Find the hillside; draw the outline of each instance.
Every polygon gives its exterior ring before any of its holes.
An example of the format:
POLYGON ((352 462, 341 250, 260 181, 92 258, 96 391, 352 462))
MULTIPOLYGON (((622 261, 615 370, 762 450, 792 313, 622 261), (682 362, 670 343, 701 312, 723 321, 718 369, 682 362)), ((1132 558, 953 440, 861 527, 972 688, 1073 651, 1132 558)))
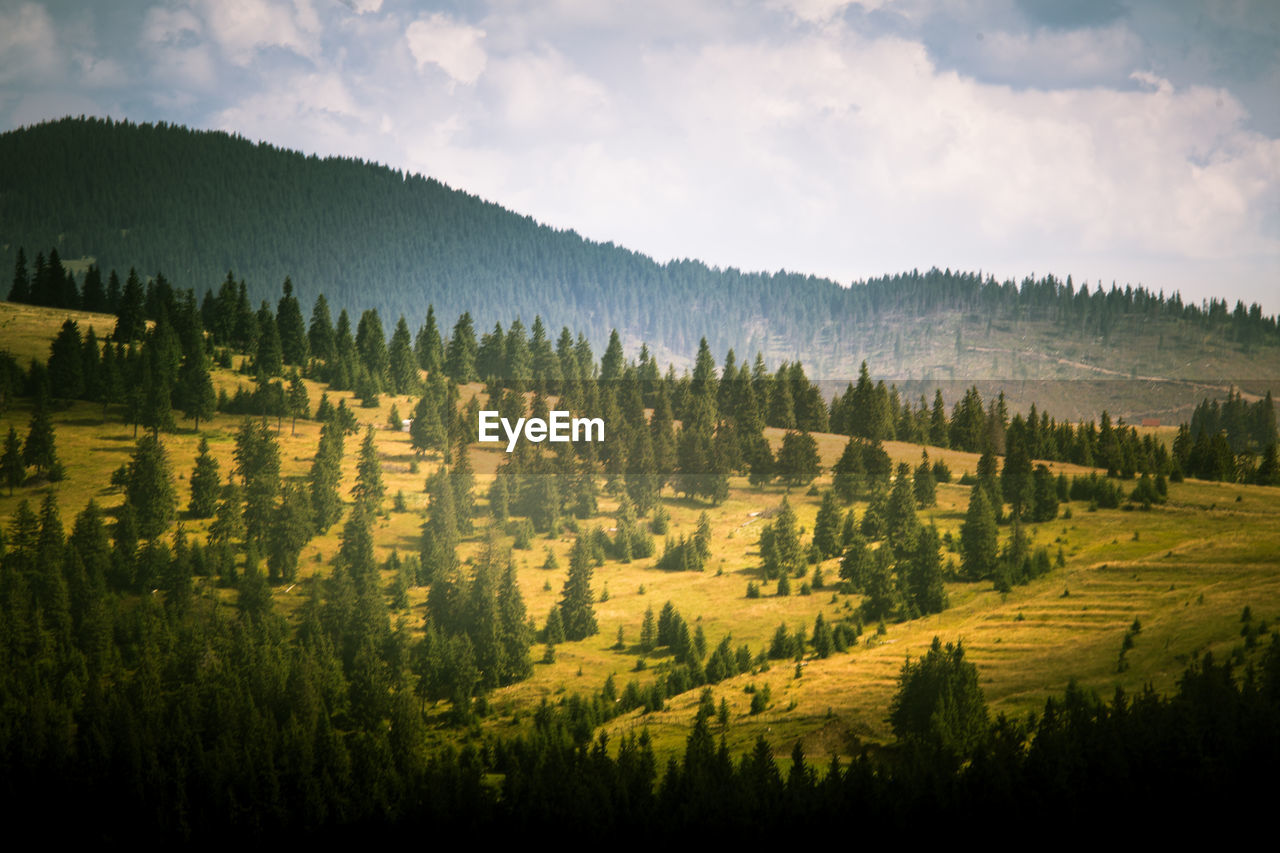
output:
POLYGON ((553 229, 431 179, 352 159, 310 157, 212 131, 67 118, 0 135, 0 223, 0 264, 12 270, 21 246, 30 262, 54 246, 68 268, 162 273, 179 288, 215 291, 229 270, 247 282, 252 300, 277 299, 281 282, 290 275, 305 305, 322 292, 336 308, 376 308, 389 326, 401 312, 416 326, 431 303, 444 319, 470 310, 480 330, 513 317, 553 316, 601 346, 615 327, 632 353, 645 341, 661 362, 683 367, 704 336, 714 352, 804 361, 811 375, 841 383, 866 359, 874 373, 926 392, 935 384, 998 380, 1020 405, 1019 391, 1006 380, 1074 383, 1063 391, 1026 393, 1058 417, 1076 417, 1108 407, 1120 416, 1182 418, 1193 404, 1234 384, 1260 395, 1280 377, 1280 329, 1257 308, 1217 301, 1199 307, 1141 289, 1087 287, 1051 276, 1003 283, 974 272, 917 271, 844 286, 832 281, 790 273, 760 274, 710 268, 694 260, 660 264, 636 252, 553 229))

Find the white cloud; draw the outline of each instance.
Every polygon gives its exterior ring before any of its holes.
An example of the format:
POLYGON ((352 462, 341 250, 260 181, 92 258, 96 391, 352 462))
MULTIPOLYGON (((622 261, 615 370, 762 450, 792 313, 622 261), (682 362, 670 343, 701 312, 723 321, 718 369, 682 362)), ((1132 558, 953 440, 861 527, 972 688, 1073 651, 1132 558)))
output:
POLYGON ((437 13, 428 17, 414 21, 406 29, 405 38, 419 70, 430 64, 436 65, 455 81, 470 85, 475 83, 485 69, 488 57, 481 42, 485 35, 483 30, 457 22, 445 15, 437 13))
POLYGON ((58 48, 58 41, 52 20, 44 8, 34 3, 25 3, 12 10, 0 9, 0 83, 9 84, 23 80, 40 80, 56 73, 61 64, 58 48))
POLYGON ((279 0, 199 0, 198 7, 210 33, 230 61, 243 67, 252 62, 263 48, 281 48, 307 58, 315 58, 318 54, 317 36, 320 28, 320 22, 310 2, 303 0, 286 3, 279 0))

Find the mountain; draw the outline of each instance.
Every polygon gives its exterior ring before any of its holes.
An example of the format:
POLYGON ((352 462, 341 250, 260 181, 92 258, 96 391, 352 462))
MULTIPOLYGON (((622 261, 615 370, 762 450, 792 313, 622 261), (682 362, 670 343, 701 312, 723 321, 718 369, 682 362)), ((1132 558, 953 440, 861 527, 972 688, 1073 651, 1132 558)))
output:
POLYGON ((95 262, 104 270, 162 273, 178 288, 216 289, 229 271, 246 281, 253 301, 278 298, 284 277, 290 276, 305 307, 322 291, 336 310, 376 307, 389 329, 402 312, 416 328, 432 302, 446 329, 463 310, 471 312, 479 332, 521 316, 527 327, 535 314, 569 324, 599 347, 616 327, 632 352, 645 340, 661 361, 681 361, 704 335, 717 355, 734 347, 741 362, 761 351, 770 363, 801 358, 812 375, 839 382, 866 360, 875 374, 925 388, 942 380, 962 386, 973 381, 1102 383, 1118 401, 1142 397, 1129 414, 1169 413, 1233 383, 1259 393, 1280 375, 1280 325, 1257 307, 1216 301, 1196 306, 1140 288, 1093 288, 1051 276, 1004 283, 974 272, 918 271, 843 286, 831 280, 791 273, 745 273, 686 260, 661 264, 639 253, 546 226, 429 178, 354 159, 307 156, 231 135, 168 125, 67 118, 0 134, 0 263, 13 270, 19 246, 30 259, 54 246, 72 270, 95 262), (1139 384, 1132 392, 1106 384, 1120 379, 1139 384))

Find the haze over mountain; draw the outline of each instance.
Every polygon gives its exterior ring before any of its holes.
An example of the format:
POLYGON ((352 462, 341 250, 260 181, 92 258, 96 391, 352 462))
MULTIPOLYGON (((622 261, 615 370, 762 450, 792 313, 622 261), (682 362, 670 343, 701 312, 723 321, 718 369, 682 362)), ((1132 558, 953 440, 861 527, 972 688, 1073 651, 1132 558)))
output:
POLYGON ((843 381, 866 359, 876 375, 931 385, 939 381, 1120 379, 1193 381, 1175 407, 1163 388, 1135 408, 1135 390, 1110 390, 1136 414, 1170 411, 1223 384, 1274 379, 1280 372, 1277 320, 1243 304, 1184 305, 1179 298, 1125 287, 1104 292, 1049 276, 1016 284, 985 279, 977 272, 912 272, 844 287, 830 280, 790 273, 759 274, 717 269, 693 260, 660 264, 641 254, 554 229, 431 179, 352 159, 310 157, 221 133, 80 118, 47 123, 0 135, 0 169, 8 184, 0 199, 0 220, 6 223, 0 260, 10 270, 22 246, 29 260, 55 246, 63 260, 152 275, 162 272, 176 287, 215 291, 228 272, 247 281, 253 300, 275 300, 287 275, 306 305, 323 292, 338 309, 378 308, 389 328, 402 312, 416 328, 432 303, 445 326, 468 310, 481 330, 537 315, 556 318, 600 344, 617 327, 633 352, 646 341, 663 362, 693 353, 704 335, 718 355, 733 347, 741 360, 762 352, 769 363, 801 358, 816 377, 843 381))

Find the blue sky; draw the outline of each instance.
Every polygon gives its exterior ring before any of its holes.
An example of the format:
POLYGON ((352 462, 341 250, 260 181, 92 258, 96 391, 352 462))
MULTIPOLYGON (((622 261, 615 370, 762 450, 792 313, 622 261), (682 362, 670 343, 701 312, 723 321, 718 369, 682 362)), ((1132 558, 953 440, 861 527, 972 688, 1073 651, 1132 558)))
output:
POLYGON ((410 3, 393 0, 119 0, 109 3, 0 1, 0 130, 79 113, 220 129, 311 153, 355 156, 430 175, 553 225, 665 259, 695 257, 726 267, 813 272, 842 281, 933 265, 982 270, 1003 278, 1050 272, 1080 281, 1142 284, 1196 300, 1212 296, 1261 302, 1269 314, 1280 307, 1280 2, 1239 3, 860 0, 545 2, 410 3))

